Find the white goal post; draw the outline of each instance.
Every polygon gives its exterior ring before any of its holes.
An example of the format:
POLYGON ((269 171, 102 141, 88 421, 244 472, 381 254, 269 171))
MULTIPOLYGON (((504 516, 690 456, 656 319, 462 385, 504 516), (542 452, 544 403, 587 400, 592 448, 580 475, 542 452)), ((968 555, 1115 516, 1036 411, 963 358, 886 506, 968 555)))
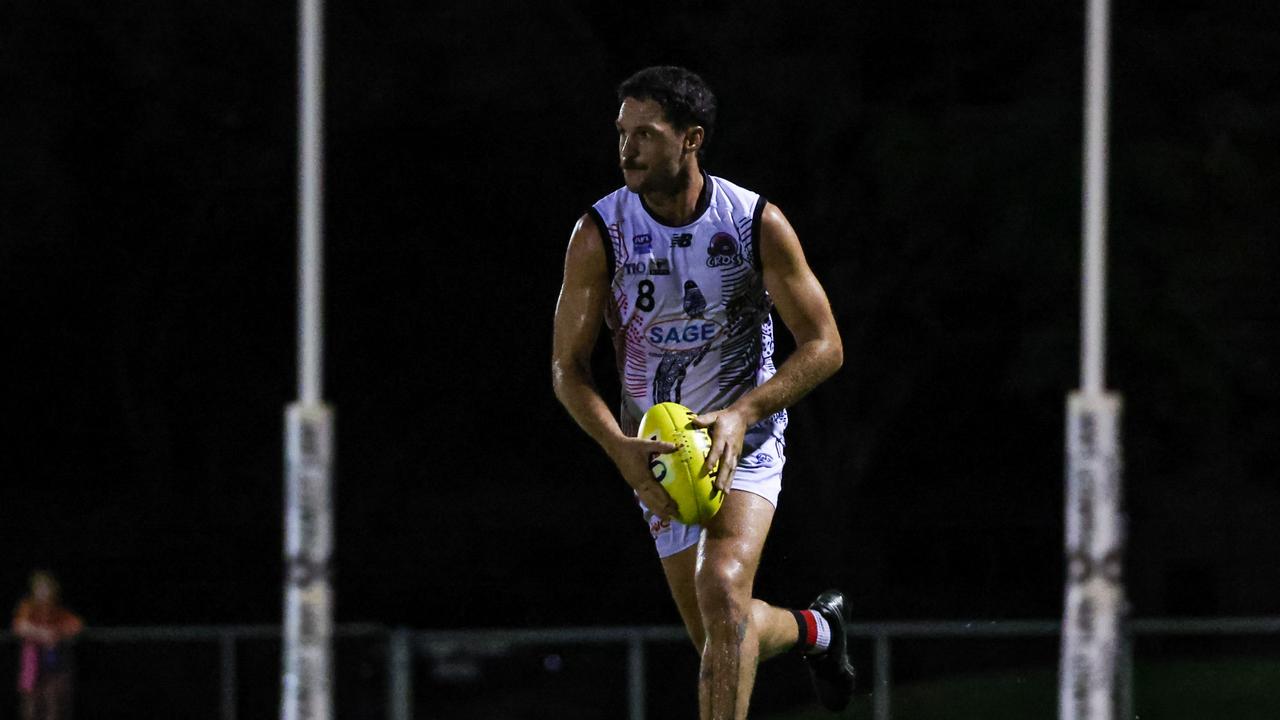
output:
POLYGON ((1113 720, 1128 704, 1128 676, 1123 667, 1128 606, 1122 578, 1125 540, 1120 423, 1121 397, 1105 390, 1106 270, 1110 21, 1110 0, 1087 0, 1085 87, 1085 138, 1083 192, 1083 244, 1081 299, 1081 389, 1068 397, 1066 444, 1065 536, 1066 576, 1059 682, 1059 720, 1113 720))
POLYGON ((323 361, 323 0, 299 0, 298 32, 299 36, 298 77, 299 103, 298 198, 298 401, 287 408, 285 442, 285 576, 280 715, 282 720, 330 720, 333 716, 332 687, 333 663, 333 594, 329 570, 334 546, 332 473, 334 412, 322 401, 323 361))

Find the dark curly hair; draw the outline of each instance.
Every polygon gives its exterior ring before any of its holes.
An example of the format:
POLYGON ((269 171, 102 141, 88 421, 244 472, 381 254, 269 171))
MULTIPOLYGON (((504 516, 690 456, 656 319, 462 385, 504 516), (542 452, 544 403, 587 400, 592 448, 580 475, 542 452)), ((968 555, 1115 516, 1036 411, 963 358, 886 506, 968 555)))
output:
POLYGON ((617 91, 619 104, 626 98, 655 101, 662 107, 667 120, 677 129, 682 131, 695 126, 701 126, 704 130, 703 146, 699 148, 699 155, 713 131, 716 114, 716 98, 701 77, 685 68, 674 66, 652 66, 639 71, 621 83, 617 91))

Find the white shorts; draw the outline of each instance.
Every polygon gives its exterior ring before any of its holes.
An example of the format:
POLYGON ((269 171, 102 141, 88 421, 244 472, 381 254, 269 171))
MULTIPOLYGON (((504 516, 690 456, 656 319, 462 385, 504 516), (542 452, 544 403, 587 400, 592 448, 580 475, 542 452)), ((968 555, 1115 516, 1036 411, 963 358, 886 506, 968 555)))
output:
MULTIPOLYGON (((785 463, 784 441, 776 437, 772 437, 751 454, 739 459, 731 487, 733 491, 746 491, 763 498, 776 508, 781 488, 782 470, 785 463)), ((645 520, 654 539, 659 558, 669 557, 697 544, 701 536, 702 526, 697 524, 687 525, 676 519, 662 520, 645 506, 637 497, 645 520)))

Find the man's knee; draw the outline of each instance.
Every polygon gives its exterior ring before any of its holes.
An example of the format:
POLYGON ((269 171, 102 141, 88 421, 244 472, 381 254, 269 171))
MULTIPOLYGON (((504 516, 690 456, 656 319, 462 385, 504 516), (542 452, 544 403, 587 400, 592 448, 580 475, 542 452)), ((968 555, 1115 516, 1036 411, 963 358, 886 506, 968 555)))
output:
POLYGON ((757 627, 763 627, 767 625, 769 620, 769 613, 774 609, 764 601, 753 598, 750 602, 750 617, 753 624, 757 627))
POLYGON ((727 621, 731 623, 749 618, 751 613, 751 580, 742 564, 736 560, 724 559, 713 561, 708 559, 701 563, 695 579, 700 610, 707 625, 713 620, 727 621))

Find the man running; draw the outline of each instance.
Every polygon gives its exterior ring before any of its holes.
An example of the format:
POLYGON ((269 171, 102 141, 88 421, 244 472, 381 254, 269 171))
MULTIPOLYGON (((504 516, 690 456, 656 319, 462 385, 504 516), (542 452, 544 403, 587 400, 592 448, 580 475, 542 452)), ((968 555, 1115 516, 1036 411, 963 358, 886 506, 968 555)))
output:
POLYGON ((555 316, 553 382, 556 394, 578 424, 605 450, 638 498, 654 539, 673 598, 702 661, 698 692, 701 720, 745 719, 758 662, 793 648, 805 657, 822 705, 834 711, 844 709, 853 693, 854 675, 846 650, 844 595, 834 589, 823 593, 804 611, 778 608, 752 597, 753 583, 781 487, 788 408, 842 366, 842 344, 825 292, 808 266, 797 236, 781 211, 758 194, 706 173, 701 166, 701 152, 714 127, 716 99, 698 75, 679 67, 651 67, 637 73, 619 86, 618 149, 625 186, 597 202, 576 224, 568 245, 563 284, 555 316), (709 429, 712 440, 708 466, 720 462, 714 485, 728 494, 719 513, 703 527, 679 522, 674 502, 650 472, 651 455, 674 451, 674 445, 635 437, 644 411, 662 401, 680 402, 698 414, 695 425, 709 429), (589 361, 602 320, 612 333, 623 398, 617 420, 595 387, 589 361), (773 364, 773 306, 796 341, 796 350, 778 368, 773 364))

